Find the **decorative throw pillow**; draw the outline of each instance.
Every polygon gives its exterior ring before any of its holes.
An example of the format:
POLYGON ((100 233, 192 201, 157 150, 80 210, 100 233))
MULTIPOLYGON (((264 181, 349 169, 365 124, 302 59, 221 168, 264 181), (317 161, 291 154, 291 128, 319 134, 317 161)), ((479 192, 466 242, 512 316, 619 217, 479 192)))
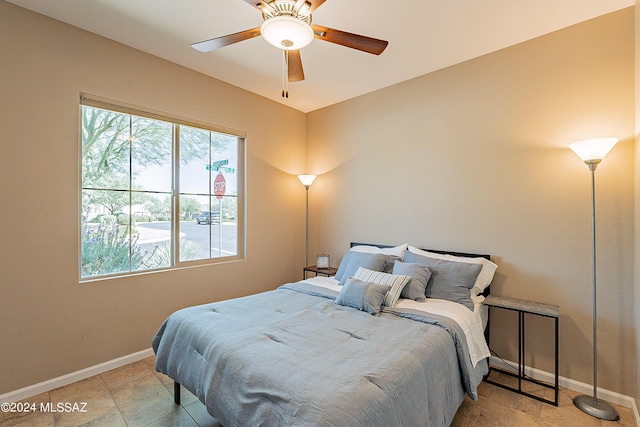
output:
POLYGON ((341 262, 335 277, 339 282, 340 285, 344 285, 347 279, 355 274, 359 267, 364 267, 376 271, 383 271, 388 256, 380 254, 361 253, 350 251, 346 253, 341 262))
POLYGON ((473 287, 482 267, 480 264, 473 264, 430 258, 411 253, 412 252, 405 252, 405 262, 417 263, 432 268, 432 275, 427 285, 426 292, 426 297, 448 300, 462 304, 472 311, 474 310, 474 304, 471 298, 470 291, 473 287))
POLYGON ((426 290, 427 284, 432 274, 432 270, 429 267, 415 263, 396 261, 393 268, 392 273, 406 275, 411 277, 411 279, 403 289, 401 293, 401 297, 417 301, 418 302, 424 302, 426 299, 426 290))
POLYGON ((346 281, 335 301, 336 304, 351 307, 375 315, 380 314, 382 303, 389 289, 389 286, 374 284, 376 283, 366 282, 350 277, 346 281))
POLYGON ((402 291, 411 278, 406 275, 398 275, 386 273, 378 271, 373 271, 363 267, 359 267, 354 276, 355 279, 387 286, 388 292, 382 304, 389 307, 394 307, 402 291))

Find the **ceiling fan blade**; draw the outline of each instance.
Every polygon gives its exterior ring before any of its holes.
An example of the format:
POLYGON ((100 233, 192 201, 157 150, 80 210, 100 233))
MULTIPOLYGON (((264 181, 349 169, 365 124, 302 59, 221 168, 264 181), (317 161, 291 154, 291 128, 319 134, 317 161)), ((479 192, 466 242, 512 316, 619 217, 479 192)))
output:
POLYGON ((193 48, 202 52, 209 52, 222 47, 259 36, 260 34, 260 28, 256 27, 248 30, 200 42, 191 45, 193 48))
POLYGON ((373 38, 356 34, 346 32, 314 24, 313 23, 312 28, 315 34, 315 38, 373 54, 378 55, 382 53, 388 45, 388 41, 373 38))
POLYGON ((288 82, 295 82, 305 80, 304 73, 301 58, 300 51, 298 50, 288 50, 288 82))
POLYGON ((296 5, 295 3, 294 9, 297 13, 302 7, 302 6, 308 3, 310 5, 309 6, 308 10, 302 12, 305 13, 310 13, 312 12, 322 5, 326 0, 297 0, 296 5))

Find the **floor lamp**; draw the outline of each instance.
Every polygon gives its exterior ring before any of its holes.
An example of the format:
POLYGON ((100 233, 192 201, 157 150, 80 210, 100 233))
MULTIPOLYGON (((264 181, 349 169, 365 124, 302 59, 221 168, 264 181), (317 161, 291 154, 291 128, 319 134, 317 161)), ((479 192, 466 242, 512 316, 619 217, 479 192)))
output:
POLYGON ((308 265, 308 253, 309 231, 309 199, 308 192, 309 188, 312 184, 316 178, 316 175, 302 174, 297 176, 305 187, 306 191, 306 228, 305 243, 306 247, 305 252, 305 266, 308 265))
POLYGON ((595 170, 597 166, 618 141, 618 138, 596 138, 573 143, 569 146, 589 167, 591 172, 592 202, 592 293, 593 315, 593 396, 583 395, 576 396, 573 400, 575 406, 591 416, 606 420, 618 420, 619 416, 616 410, 606 402, 597 397, 597 326, 596 281, 596 242, 595 219, 595 170))

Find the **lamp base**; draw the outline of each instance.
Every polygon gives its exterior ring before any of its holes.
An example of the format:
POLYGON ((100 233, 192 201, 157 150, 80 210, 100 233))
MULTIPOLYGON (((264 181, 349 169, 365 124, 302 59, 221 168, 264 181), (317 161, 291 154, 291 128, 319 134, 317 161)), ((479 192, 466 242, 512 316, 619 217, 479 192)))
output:
POLYGON ((619 419, 619 415, 615 409, 609 404, 601 399, 586 395, 575 396, 573 400, 574 405, 584 412, 594 417, 605 420, 616 421, 619 419))

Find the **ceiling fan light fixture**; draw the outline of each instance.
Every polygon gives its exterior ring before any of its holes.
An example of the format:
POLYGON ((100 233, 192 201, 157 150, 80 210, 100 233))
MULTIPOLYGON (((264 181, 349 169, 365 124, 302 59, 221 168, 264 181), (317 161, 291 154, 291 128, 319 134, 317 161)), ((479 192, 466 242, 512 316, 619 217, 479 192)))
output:
POLYGON ((310 25, 300 19, 286 15, 280 15, 265 20, 262 24, 260 30, 262 37, 270 44, 282 50, 296 50, 304 48, 312 42, 314 38, 314 33, 310 25))

